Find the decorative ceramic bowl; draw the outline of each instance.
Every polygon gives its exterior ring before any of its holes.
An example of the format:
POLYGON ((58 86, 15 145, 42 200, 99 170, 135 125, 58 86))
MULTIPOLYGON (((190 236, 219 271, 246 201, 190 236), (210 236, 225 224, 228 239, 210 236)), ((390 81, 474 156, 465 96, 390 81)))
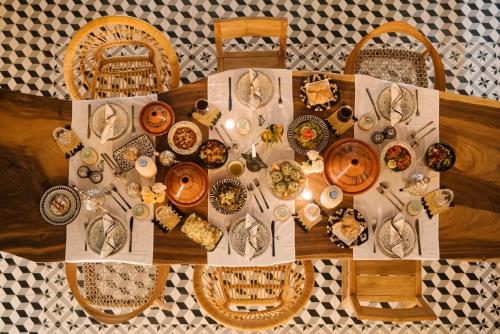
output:
POLYGON ((341 188, 344 194, 351 195, 359 194, 364 192, 371 188, 377 181, 380 173, 380 167, 377 155, 369 145, 363 141, 351 138, 347 138, 336 142, 327 149, 324 156, 324 162, 325 168, 324 173, 325 177, 329 184, 336 185, 341 188))
POLYGON ((404 142, 400 141, 394 141, 389 143, 382 149, 381 154, 381 164, 388 170, 392 172, 401 172, 406 170, 412 166, 416 160, 415 152, 412 147, 408 144, 404 142))
POLYGON ((428 147, 425 153, 425 160, 428 167, 436 171, 440 172, 445 171, 453 167, 455 163, 456 159, 456 155, 454 149, 450 145, 442 143, 435 143, 428 147))
POLYGON ((183 207, 189 207, 197 205, 205 198, 208 190, 208 176, 205 170, 197 164, 190 162, 182 162, 171 167, 166 176, 164 182, 167 188, 167 196, 175 205, 183 207))
POLYGON ((163 102, 159 101, 155 101, 147 104, 143 107, 140 113, 139 118, 141 126, 145 131, 155 136, 163 135, 167 133, 169 128, 175 121, 175 115, 171 106, 163 102))
POLYGON ((329 130, 327 124, 319 117, 312 115, 303 115, 292 121, 288 128, 287 135, 289 144, 295 152, 302 155, 306 155, 309 150, 314 150, 321 152, 327 147, 329 140, 329 130), (309 140, 307 136, 311 137, 309 140))
POLYGON ((246 203, 247 199, 247 192, 244 185, 239 180, 231 178, 225 178, 217 181, 212 187, 209 194, 210 202, 214 209, 220 213, 227 215, 234 214, 242 210, 246 203))

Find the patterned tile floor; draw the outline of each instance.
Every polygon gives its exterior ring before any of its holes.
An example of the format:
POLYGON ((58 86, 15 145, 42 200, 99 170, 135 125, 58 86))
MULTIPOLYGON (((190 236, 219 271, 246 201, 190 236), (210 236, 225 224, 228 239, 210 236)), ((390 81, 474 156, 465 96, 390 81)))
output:
MULTIPOLYGON (((142 18, 166 33, 174 44, 181 62, 183 84, 215 72, 215 60, 211 22, 213 18, 256 15, 269 16, 286 16, 289 21, 289 35, 287 51, 287 66, 293 69, 314 69, 341 72, 346 58, 355 43, 368 31, 388 20, 403 20, 418 27, 433 43, 443 58, 447 76, 447 90, 499 100, 500 38, 500 6, 493 1, 454 1, 441 2, 392 0, 383 4, 379 1, 357 4, 353 1, 262 1, 192 0, 160 5, 148 1, 136 6, 134 1, 97 1, 86 4, 76 0, 55 1, 3 0, 0 4, 0 87, 32 94, 67 98, 61 67, 65 48, 74 31, 95 17, 114 14, 123 14, 142 18)), ((314 292, 306 309, 285 326, 275 329, 277 333, 500 333, 500 269, 496 263, 449 261, 424 261, 424 296, 438 316, 438 321, 398 325, 358 320, 340 306, 340 261, 321 260, 315 262, 316 280, 314 292)), ((191 283, 192 267, 185 265, 173 265, 167 297, 173 309, 169 312, 152 308, 123 326, 105 326, 85 316, 66 286, 62 263, 39 264, 0 252, 0 333, 232 333, 202 314, 193 296, 191 283)), ((410 40, 389 36, 376 42, 388 45, 404 45, 415 48, 410 40)), ((263 48, 256 39, 238 41, 231 47, 239 49, 263 48)))

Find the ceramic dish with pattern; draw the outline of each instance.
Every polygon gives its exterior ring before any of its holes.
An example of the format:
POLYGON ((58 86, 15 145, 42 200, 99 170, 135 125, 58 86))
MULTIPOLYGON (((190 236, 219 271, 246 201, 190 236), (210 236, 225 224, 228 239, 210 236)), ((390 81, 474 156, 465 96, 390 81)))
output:
MULTIPOLYGON (((401 112, 404 114, 400 122, 408 120, 412 115, 416 109, 416 103, 414 95, 406 88, 400 87, 403 95, 401 102, 401 112)), ((383 117, 389 121, 391 120, 390 116, 391 108, 391 87, 389 86, 381 91, 378 97, 377 104, 378 110, 383 117)))
POLYGON ((225 215, 229 215, 234 214, 242 210, 246 203, 247 199, 247 191, 243 184, 238 180, 231 178, 225 178, 216 182, 212 187, 209 194, 210 203, 216 211, 225 215))
POLYGON ((414 151, 411 146, 401 141, 394 141, 389 143, 382 149, 381 156, 381 162, 384 167, 388 170, 392 172, 399 172, 403 171, 407 169, 415 162, 416 156, 414 151))
MULTIPOLYGON (((231 248, 237 253, 242 256, 245 256, 245 252, 246 244, 248 238, 248 234, 246 224, 246 219, 244 218, 234 223, 233 223, 229 232, 231 248)), ((270 244, 271 240, 271 232, 269 227, 265 224, 257 220, 255 220, 258 225, 256 235, 256 245, 253 245, 255 249, 255 253, 254 258, 262 254, 266 251, 270 244)))
MULTIPOLYGON (((251 92, 250 79, 250 75, 248 71, 247 71, 241 75, 237 82, 235 92, 236 97, 241 104, 246 107, 250 109, 250 98, 251 92)), ((264 106, 272 99, 273 95, 273 85, 270 77, 266 74, 260 71, 256 71, 257 75, 257 80, 259 80, 259 87, 261 98, 259 108, 264 106)))
POLYGON ((307 108, 317 112, 321 112, 325 111, 329 109, 339 102, 340 98, 340 91, 335 81, 327 75, 317 73, 319 74, 314 74, 306 78, 301 85, 300 90, 300 98, 307 108), (332 95, 332 99, 322 104, 313 104, 309 99, 307 89, 307 84, 315 82, 324 80, 327 79, 329 83, 332 95))
POLYGON ((342 208, 336 211, 335 211, 333 215, 328 218, 327 232, 330 239, 335 245, 341 248, 352 248, 360 245, 366 242, 368 238, 368 230, 366 227, 366 222, 364 217, 357 210, 349 208, 342 208), (349 215, 353 216, 355 221, 364 228, 355 240, 349 245, 340 240, 338 236, 333 233, 333 226, 336 224, 341 222, 344 218, 349 215))
POLYGON ((319 117, 312 115, 304 115, 297 118, 289 125, 287 133, 289 144, 295 152, 302 155, 306 155, 309 150, 314 150, 321 152, 327 147, 329 140, 329 131, 325 122, 319 117))
POLYGON ((43 195, 40 201, 40 212, 44 220, 53 225, 65 225, 70 223, 78 216, 81 207, 81 203, 79 195, 73 188, 64 185, 60 185, 49 188, 43 195))
POLYGON ((113 157, 116 162, 122 171, 125 172, 135 168, 135 162, 139 156, 146 156, 151 157, 154 155, 155 149, 154 145, 152 141, 148 136, 144 134, 132 140, 118 149, 113 152, 113 157))
MULTIPOLYGON (((101 250, 103 246, 105 238, 105 235, 103 227, 103 216, 100 216, 91 222, 88 226, 86 232, 86 240, 89 247, 92 251, 98 254, 101 254, 101 250)), ((120 251, 126 243, 128 231, 124 224, 115 217, 111 216, 115 223, 115 227, 112 233, 114 233, 114 239, 118 246, 113 252, 108 255, 112 255, 120 251)))
POLYGON ((268 185, 276 197, 283 200, 292 200, 300 196, 305 186, 306 178, 299 163, 292 160, 280 160, 273 163, 272 164, 268 171, 267 176, 268 185))
POLYGON ((163 102, 159 101, 154 101, 145 105, 142 109, 139 116, 140 123, 143 129, 147 132, 155 136, 163 135, 167 133, 168 129, 175 120, 175 115, 173 110, 171 106, 163 102))
MULTIPOLYGON (((390 244, 390 235, 392 218, 391 218, 384 221, 377 229, 375 235, 375 239, 378 249, 385 255, 392 258, 399 258, 391 249, 390 244)), ((416 243, 416 234, 415 230, 411 224, 406 221, 401 235, 403 240, 403 249, 404 257, 406 257, 412 252, 415 247, 416 243)))
MULTIPOLYGON (((117 114, 114 125, 114 136, 107 140, 115 140, 119 138, 124 134, 125 134, 129 126, 130 121, 130 117, 128 113, 122 106, 118 104, 113 102, 108 103, 113 107, 117 114)), ((91 120, 90 120, 92 129, 96 136, 100 138, 104 129, 106 124, 105 119, 106 107, 106 103, 101 105, 94 110, 91 115, 91 120)))
POLYGON ((170 129, 167 137, 168 143, 171 149, 176 153, 183 155, 188 155, 193 153, 197 151, 201 144, 202 138, 202 133, 199 127, 195 123, 188 121, 181 121, 174 124, 170 129))
POLYGON ((201 145, 198 152, 197 156, 197 160, 200 164, 209 169, 216 169, 222 167, 226 163, 228 155, 228 148, 221 141, 214 139, 210 139, 201 145))

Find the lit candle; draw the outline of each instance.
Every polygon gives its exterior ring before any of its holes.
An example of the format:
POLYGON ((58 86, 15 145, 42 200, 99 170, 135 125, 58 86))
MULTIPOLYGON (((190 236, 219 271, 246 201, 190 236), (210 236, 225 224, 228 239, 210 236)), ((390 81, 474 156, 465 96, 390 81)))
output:
POLYGON ((233 119, 230 118, 225 121, 225 128, 229 130, 233 129, 235 127, 235 123, 233 119))
POLYGON ((302 194, 303 199, 308 201, 312 199, 313 197, 313 195, 310 189, 306 186, 303 191, 302 194))
POLYGON ((256 158, 256 145, 254 144, 252 144, 252 158, 256 158))

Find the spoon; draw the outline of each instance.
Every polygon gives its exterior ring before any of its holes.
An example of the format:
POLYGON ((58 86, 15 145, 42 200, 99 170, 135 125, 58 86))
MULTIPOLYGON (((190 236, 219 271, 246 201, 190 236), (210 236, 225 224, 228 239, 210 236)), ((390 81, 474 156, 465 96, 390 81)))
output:
POLYGON ((381 194, 384 195, 386 199, 390 201, 399 212, 402 211, 396 203, 385 193, 384 189, 379 186, 375 189, 381 194))
POLYGON ((114 200, 122 209, 123 211, 127 212, 127 210, 113 195, 113 193, 111 189, 112 188, 106 187, 103 190, 106 195, 110 195, 114 200))
POLYGON ((404 207, 405 205, 394 193, 390 188, 390 184, 388 182, 384 181, 380 183, 380 185, 384 190, 388 190, 393 197, 404 207))

